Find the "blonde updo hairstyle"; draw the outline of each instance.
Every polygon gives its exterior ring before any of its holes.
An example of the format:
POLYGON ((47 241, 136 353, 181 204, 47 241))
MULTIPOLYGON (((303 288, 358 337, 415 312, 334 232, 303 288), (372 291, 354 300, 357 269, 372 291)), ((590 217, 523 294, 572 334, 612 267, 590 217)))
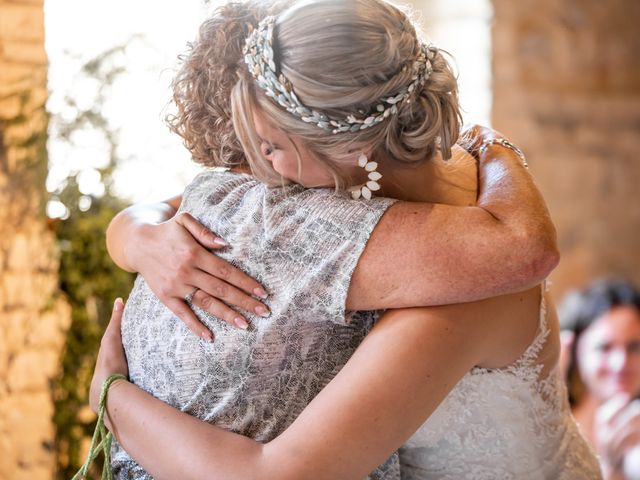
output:
MULTIPOLYGON (((412 69, 403 67, 412 64, 418 56, 421 48, 415 27, 404 12, 383 0, 310 0, 295 3, 277 17, 274 31, 273 46, 276 65, 292 85, 295 93, 303 105, 337 119, 346 118, 350 113, 361 117, 374 109, 381 99, 394 95, 412 82, 412 69)), ((299 137, 305 146, 333 175, 338 188, 349 182, 340 171, 354 156, 354 152, 367 152, 373 160, 383 157, 404 166, 416 165, 432 158, 438 149, 447 160, 459 135, 461 124, 456 77, 441 51, 437 51, 431 63, 433 71, 421 89, 410 97, 411 101, 398 104, 398 113, 365 130, 332 134, 312 123, 306 123, 279 106, 261 91, 243 61, 238 70, 239 79, 231 91, 231 104, 234 127, 255 175, 267 184, 276 184, 283 181, 263 157, 253 121, 253 113, 259 113, 267 121, 287 134, 299 137)))

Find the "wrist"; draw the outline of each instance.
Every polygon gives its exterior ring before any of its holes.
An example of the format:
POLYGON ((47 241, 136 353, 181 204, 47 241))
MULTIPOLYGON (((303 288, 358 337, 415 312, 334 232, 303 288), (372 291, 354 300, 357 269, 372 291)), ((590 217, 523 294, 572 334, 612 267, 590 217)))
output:
POLYGON ((110 431, 114 431, 112 420, 109 413, 109 402, 111 403, 112 411, 113 413, 113 407, 114 403, 117 403, 118 394, 117 392, 121 390, 122 386, 126 385, 129 381, 126 377, 122 376, 111 380, 107 379, 103 384, 105 401, 104 402, 103 420, 105 425, 110 431))
POLYGON ((524 154, 521 149, 507 139, 500 137, 492 137, 484 140, 478 151, 479 155, 480 161, 488 161, 494 159, 502 153, 503 157, 506 152, 511 157, 517 158, 523 167, 528 168, 528 164, 524 154))
POLYGON ((126 267, 132 272, 141 273, 141 266, 138 261, 143 257, 145 251, 149 251, 147 243, 152 239, 158 224, 140 220, 136 220, 131 223, 128 237, 125 241, 123 247, 123 256, 126 263, 126 267))
POLYGON ((123 268, 132 272, 140 272, 140 266, 138 262, 149 250, 146 246, 153 237, 158 226, 175 216, 176 209, 168 203, 150 204, 141 204, 133 205, 118 214, 112 223, 118 226, 119 233, 116 237, 121 245, 120 256, 123 264, 117 263, 123 268))

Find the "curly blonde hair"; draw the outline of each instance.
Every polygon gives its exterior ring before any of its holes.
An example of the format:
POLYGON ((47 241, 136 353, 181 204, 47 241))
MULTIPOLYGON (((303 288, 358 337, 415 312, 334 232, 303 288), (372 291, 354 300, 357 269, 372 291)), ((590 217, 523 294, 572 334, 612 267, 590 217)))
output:
POLYGON ((259 0, 231 1, 215 9, 213 13, 200 27, 196 40, 188 45, 188 51, 179 57, 181 66, 172 84, 174 102, 178 112, 166 116, 166 121, 170 129, 181 137, 194 162, 210 167, 217 166, 229 167, 247 165, 246 156, 234 130, 230 102, 231 91, 238 79, 238 70, 242 62, 244 41, 251 28, 267 15, 278 14, 292 2, 288 1, 267 2, 259 0))

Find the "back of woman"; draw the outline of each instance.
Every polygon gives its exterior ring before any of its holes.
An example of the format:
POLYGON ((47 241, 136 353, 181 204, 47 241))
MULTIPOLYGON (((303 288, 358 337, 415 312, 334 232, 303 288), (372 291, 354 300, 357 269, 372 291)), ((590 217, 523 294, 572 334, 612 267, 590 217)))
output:
MULTIPOLYGON (((252 323, 248 330, 237 329, 196 308, 197 313, 214 334, 215 342, 207 343, 197 337, 152 293, 144 279, 139 276, 127 302, 122 325, 123 344, 127 355, 130 379, 142 389, 185 413, 262 442, 270 441, 283 432, 344 365, 373 325, 378 315, 374 312, 346 313, 345 305, 350 276, 378 219, 394 201, 382 198, 369 202, 353 202, 346 193, 338 194, 331 189, 311 191, 296 185, 283 188, 268 188, 248 175, 210 169, 199 175, 186 189, 181 207, 208 228, 219 233, 233 246, 219 255, 259 280, 272 293, 269 299, 270 317, 264 318, 250 312, 243 312, 252 323)), ((151 478, 118 446, 111 465, 117 478, 151 478)), ((371 474, 372 479, 394 478, 387 472, 397 472, 397 455, 371 474)))

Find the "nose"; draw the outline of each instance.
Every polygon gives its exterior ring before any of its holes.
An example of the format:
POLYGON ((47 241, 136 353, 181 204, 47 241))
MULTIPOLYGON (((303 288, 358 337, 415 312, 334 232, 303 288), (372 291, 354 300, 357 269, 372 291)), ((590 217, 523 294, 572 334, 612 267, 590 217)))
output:
POLYGON ((608 366, 611 372, 620 373, 625 367, 627 363, 628 358, 628 354, 624 348, 617 348, 610 351, 608 358, 608 366))

